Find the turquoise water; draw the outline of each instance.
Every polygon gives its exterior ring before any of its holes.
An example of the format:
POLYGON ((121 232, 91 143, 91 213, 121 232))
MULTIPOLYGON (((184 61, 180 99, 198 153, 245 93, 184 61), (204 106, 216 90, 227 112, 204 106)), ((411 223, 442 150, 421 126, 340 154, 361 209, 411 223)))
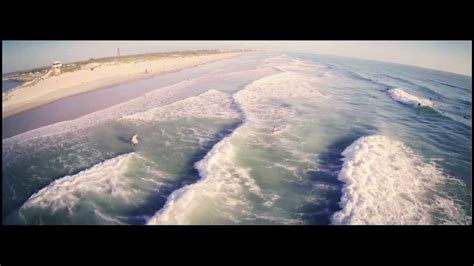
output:
POLYGON ((471 100, 472 82, 470 77, 413 67, 353 59, 293 53, 289 54, 257 53, 223 61, 225 66, 198 77, 167 85, 128 102, 69 121, 38 129, 3 140, 3 219, 6 224, 472 224, 471 128, 472 124, 471 100), (131 147, 127 137, 136 132, 142 140, 137 147, 131 147), (401 99, 392 95, 394 88, 403 92, 401 99), (270 134, 274 125, 277 129, 276 134, 270 134), (430 103, 419 107, 417 102, 430 103))

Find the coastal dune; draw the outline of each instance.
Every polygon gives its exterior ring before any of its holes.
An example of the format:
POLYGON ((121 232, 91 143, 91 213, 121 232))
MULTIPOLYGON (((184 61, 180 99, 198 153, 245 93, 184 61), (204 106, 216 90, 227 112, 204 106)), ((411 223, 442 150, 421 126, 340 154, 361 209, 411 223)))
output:
POLYGON ((56 76, 49 76, 43 79, 37 79, 33 81, 27 82, 2 96, 2 118, 8 117, 26 110, 58 100, 62 98, 98 89, 137 79, 145 78, 160 74, 198 65, 235 56, 241 54, 236 52, 229 52, 227 53, 220 53, 199 55, 166 57, 152 60, 141 59, 130 62, 120 62, 119 60, 105 63, 93 62, 82 65, 80 69, 72 72, 66 72, 56 76))

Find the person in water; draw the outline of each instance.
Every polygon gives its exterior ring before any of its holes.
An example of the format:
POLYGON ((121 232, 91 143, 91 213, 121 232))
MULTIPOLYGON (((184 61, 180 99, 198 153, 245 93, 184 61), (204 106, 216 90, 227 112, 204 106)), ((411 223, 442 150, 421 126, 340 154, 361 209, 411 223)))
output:
POLYGON ((277 131, 276 126, 274 126, 271 132, 273 134, 277 131))
POLYGON ((137 134, 135 133, 130 137, 129 141, 130 139, 130 141, 133 145, 137 145, 139 142, 139 138, 137 134))
POLYGON ((418 106, 421 106, 421 103, 418 103, 418 106))

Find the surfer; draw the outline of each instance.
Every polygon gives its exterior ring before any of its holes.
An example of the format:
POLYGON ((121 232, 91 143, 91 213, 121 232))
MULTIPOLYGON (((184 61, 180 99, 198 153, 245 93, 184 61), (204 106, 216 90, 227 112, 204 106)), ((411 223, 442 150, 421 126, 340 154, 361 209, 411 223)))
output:
POLYGON ((277 129, 276 130, 276 126, 274 126, 271 132, 271 134, 272 134, 276 133, 277 129))
POLYGON ((130 137, 129 141, 130 139, 130 141, 133 145, 137 145, 139 142, 139 138, 137 134, 135 133, 130 137))

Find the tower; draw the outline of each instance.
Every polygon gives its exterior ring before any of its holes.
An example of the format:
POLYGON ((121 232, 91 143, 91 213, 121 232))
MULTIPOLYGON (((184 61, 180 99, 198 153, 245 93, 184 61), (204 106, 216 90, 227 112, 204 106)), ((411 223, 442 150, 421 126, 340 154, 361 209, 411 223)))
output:
POLYGON ((120 50, 121 49, 117 48, 117 57, 121 56, 120 55, 120 50))

